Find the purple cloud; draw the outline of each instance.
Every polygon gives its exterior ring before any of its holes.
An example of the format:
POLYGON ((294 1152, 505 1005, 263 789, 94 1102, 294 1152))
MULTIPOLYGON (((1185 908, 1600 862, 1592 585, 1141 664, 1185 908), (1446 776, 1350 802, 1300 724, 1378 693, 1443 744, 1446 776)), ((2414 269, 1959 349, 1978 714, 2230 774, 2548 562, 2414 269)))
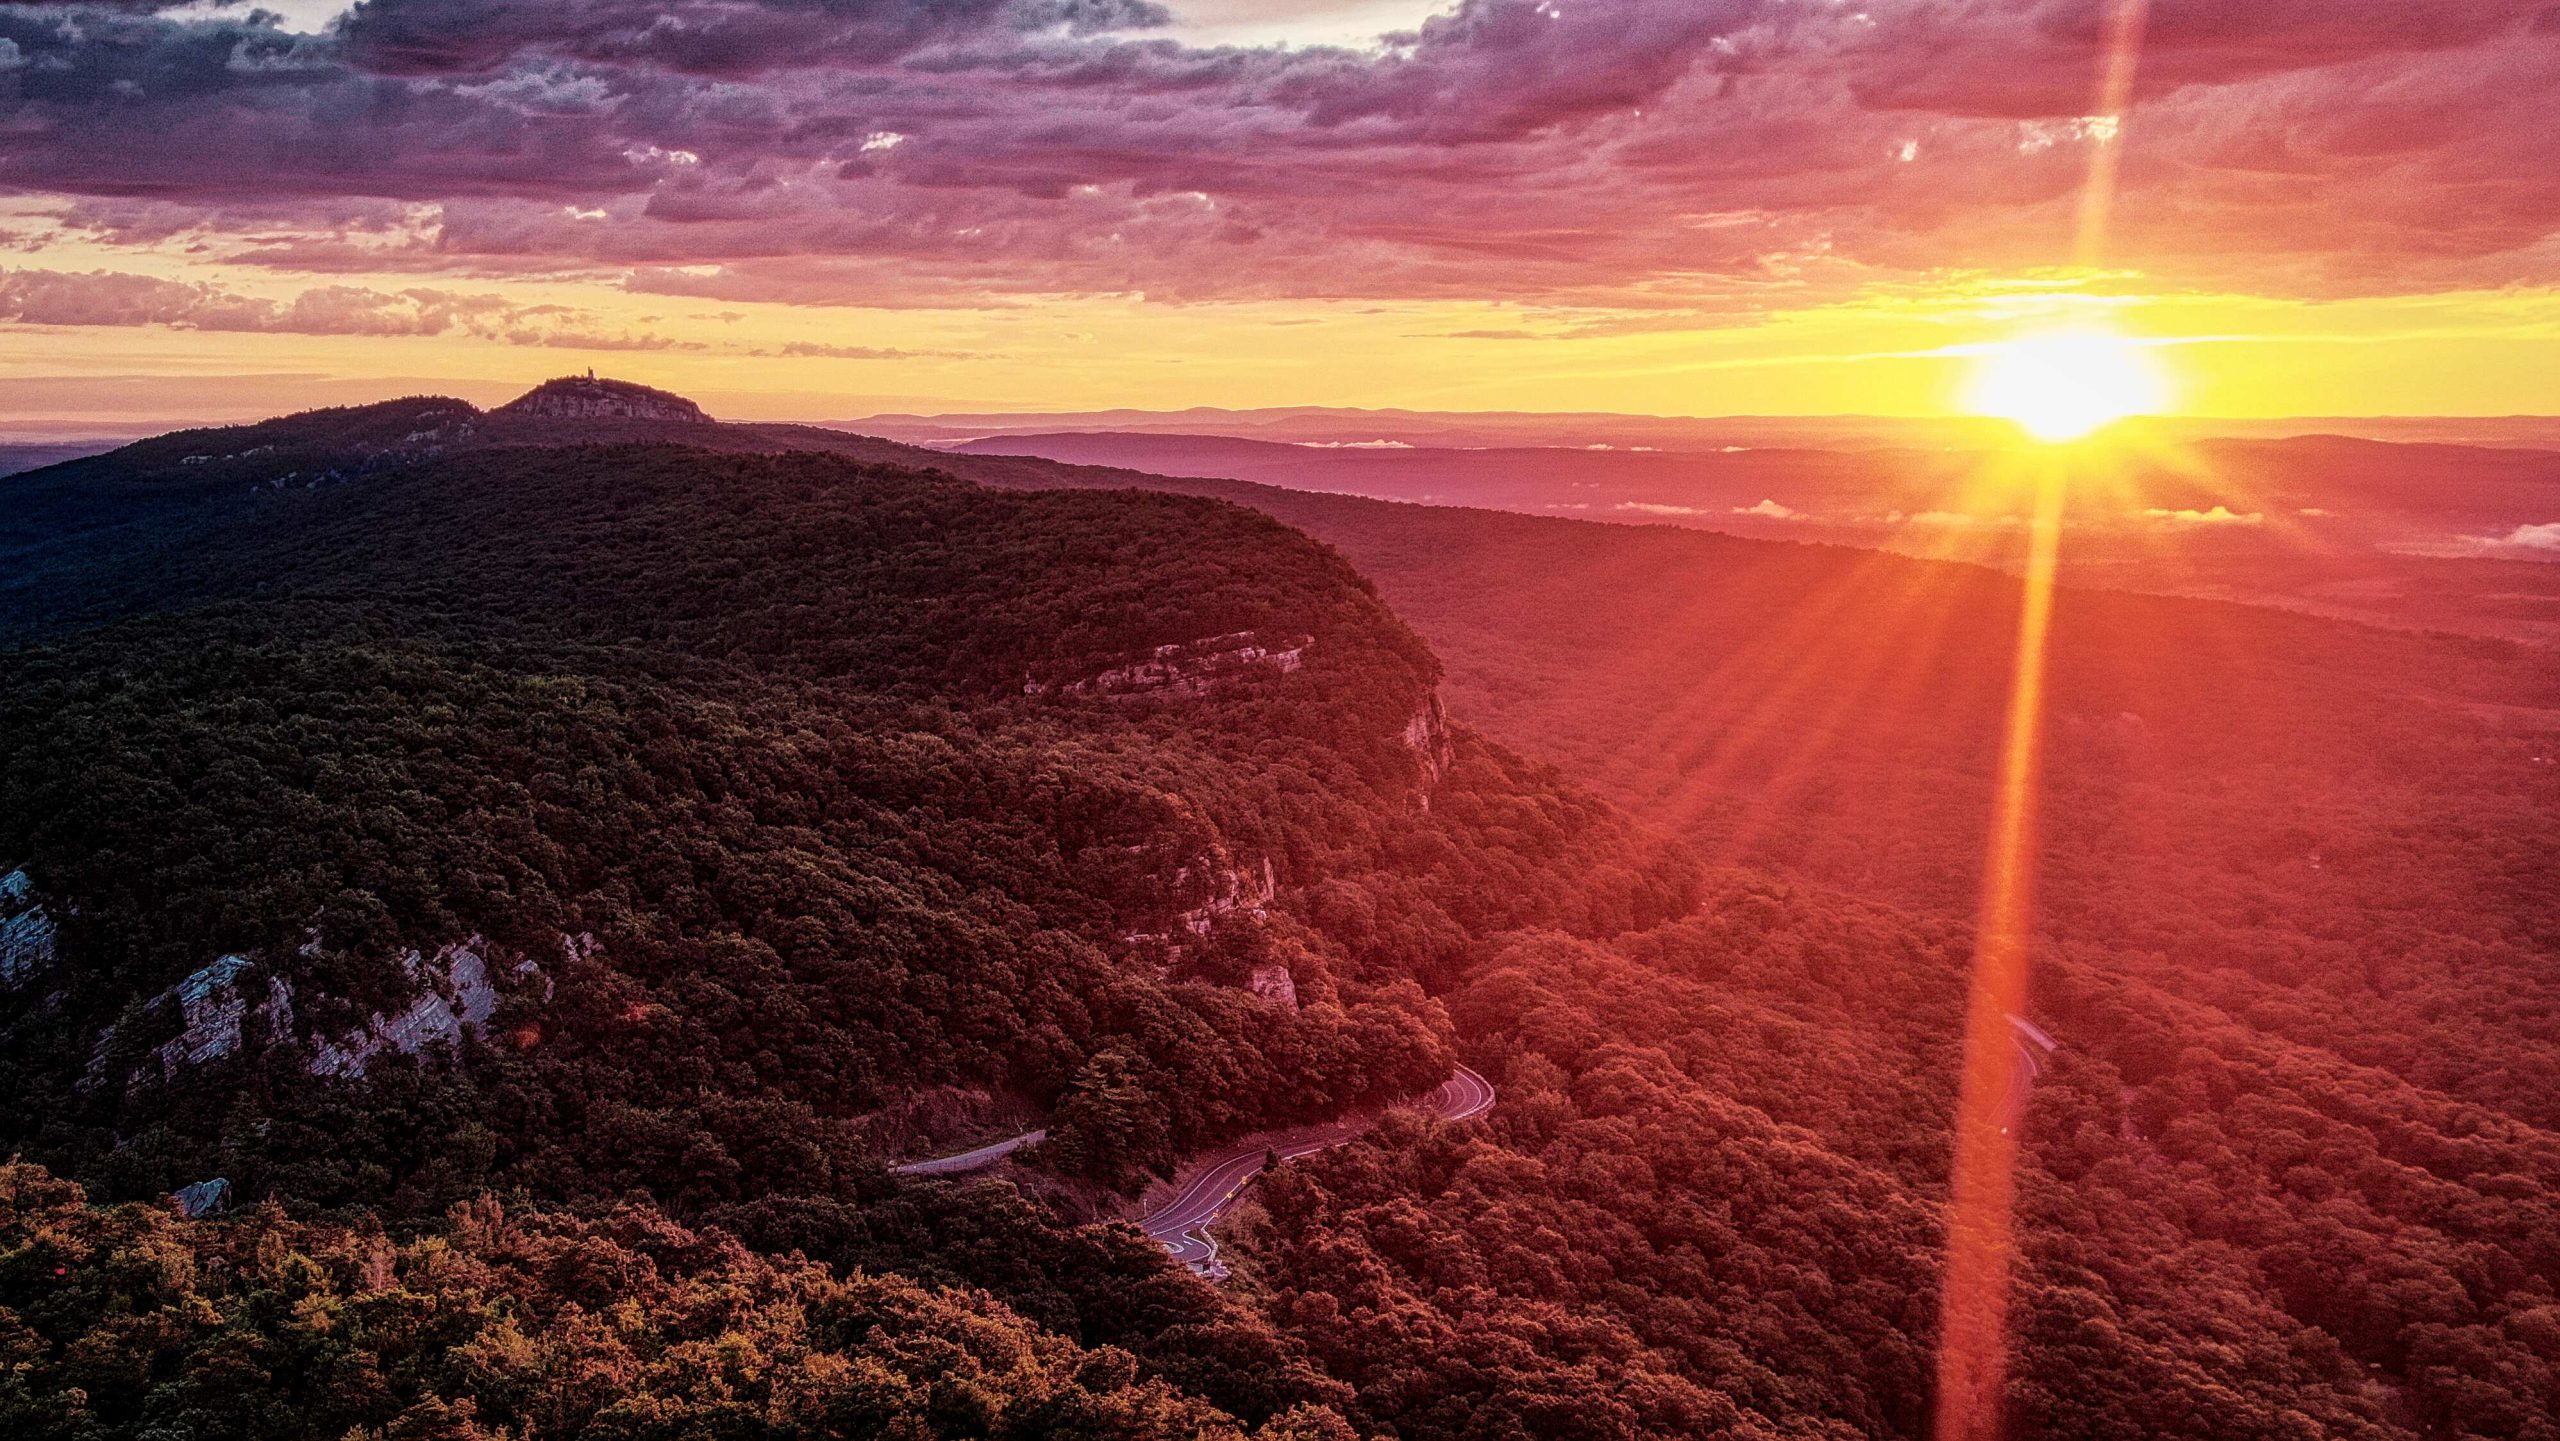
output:
POLYGON ((326 285, 307 289, 286 300, 252 296, 212 284, 183 282, 125 272, 0 269, 0 323, 39 326, 164 326, 205 331, 333 336, 432 336, 455 332, 516 344, 606 350, 655 350, 678 344, 660 336, 600 331, 593 316, 566 306, 522 306, 491 294, 459 294, 421 287, 392 293, 356 286, 326 285))
MULTIPOLYGON (((1176 300, 1273 296, 1488 297, 1688 310, 1748 307, 1896 275, 2040 265, 2064 259, 2102 28, 2100 0, 1923 0, 1867 10, 1755 0, 1465 0, 1377 50, 1196 48, 1149 35, 1169 14, 1151 0, 366 0, 326 34, 292 34, 263 11, 0 5, 0 186, 63 199, 61 221, 111 245, 192 235, 236 261, 298 272, 609 276, 638 291, 811 303, 974 304, 1024 294, 1135 292, 1176 300)), ((2547 237, 2560 228, 2560 30, 2549 6, 2482 0, 2412 6, 2380 0, 2157 0, 2140 71, 2111 258, 2170 282, 2319 296, 2556 277, 2547 237)))

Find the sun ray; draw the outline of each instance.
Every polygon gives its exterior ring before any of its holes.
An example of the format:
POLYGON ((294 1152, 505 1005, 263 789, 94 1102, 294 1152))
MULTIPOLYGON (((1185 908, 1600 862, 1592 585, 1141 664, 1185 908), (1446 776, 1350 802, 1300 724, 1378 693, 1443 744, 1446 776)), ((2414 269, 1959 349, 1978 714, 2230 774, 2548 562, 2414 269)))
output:
MULTIPOLYGON (((2022 579, 2012 681, 1985 863, 1965 1026, 1963 1062, 1948 1200, 1946 1268, 1942 1286, 1933 1435, 1940 1441, 1995 1441, 2002 1431, 2008 1363, 2017 1149, 2010 1036, 2028 994, 2037 803, 2042 770, 2047 653, 2066 495, 2076 446, 2044 450, 2022 579)), ((2074 259, 2085 268, 2101 255, 2113 200, 2122 132, 2148 9, 2147 0, 2119 0, 2110 10, 2095 112, 2109 122, 2096 140, 2079 210, 2074 259)), ((2020 383, 2007 414, 2038 429, 2083 434, 2110 419, 2156 404, 2128 394, 2118 364, 2131 361, 2128 347, 2083 341, 2047 353, 2069 362, 2067 395, 2020 383)))
POLYGON ((1936 1437, 1951 1441, 1997 1436, 2008 1360, 2007 1334, 2017 1145, 2008 1019, 2023 1012, 2027 990, 2038 787, 2041 780, 2047 651, 2066 482, 2063 455, 2047 456, 2021 590, 2014 673, 2003 733, 1966 1018, 1966 1037, 1948 1207, 1948 1249, 1942 1303, 1936 1437))
POLYGON ((1758 784, 1728 822, 1716 855, 1732 860, 1761 832, 1773 807, 1803 775, 1819 765, 1823 746, 1849 708, 1865 702, 1868 679, 1891 658, 1920 649, 1944 619, 1924 611, 1925 596, 1908 605, 1878 608, 1877 587, 1911 573, 1902 558, 1876 554, 1793 606, 1784 622, 1724 659, 1690 688, 1682 704, 1653 721, 1645 735, 1654 744, 1678 735, 1708 738, 1680 758, 1681 786, 1665 801, 1669 814, 1695 821, 1713 800, 1727 795, 1744 774, 1757 771, 1758 784), (1808 726, 1803 704, 1815 686, 1832 691, 1821 717, 1808 726), (1748 697, 1739 710, 1716 715, 1736 697, 1748 697), (1871 623, 1879 611, 1888 618, 1882 627, 1871 623))

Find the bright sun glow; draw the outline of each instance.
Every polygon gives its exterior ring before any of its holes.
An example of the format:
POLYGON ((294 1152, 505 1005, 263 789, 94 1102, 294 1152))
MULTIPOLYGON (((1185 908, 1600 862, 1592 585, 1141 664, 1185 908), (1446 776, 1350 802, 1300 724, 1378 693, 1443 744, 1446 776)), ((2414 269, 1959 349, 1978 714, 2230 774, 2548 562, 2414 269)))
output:
POLYGON ((2148 349, 2104 329, 2055 330, 2027 335, 1988 348, 1978 359, 1966 393, 1966 405, 1976 413, 2012 420, 2040 441, 2055 442, 2076 439, 2116 420, 2159 410, 2167 398, 2167 383, 2148 349))

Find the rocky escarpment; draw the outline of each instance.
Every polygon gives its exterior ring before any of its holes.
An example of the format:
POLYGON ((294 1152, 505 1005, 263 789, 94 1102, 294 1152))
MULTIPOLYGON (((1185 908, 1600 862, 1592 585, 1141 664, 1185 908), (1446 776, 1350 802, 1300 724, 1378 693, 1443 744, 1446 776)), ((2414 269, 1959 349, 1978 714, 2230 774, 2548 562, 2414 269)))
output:
POLYGON ((396 434, 386 432, 350 443, 338 463, 309 470, 276 468, 301 458, 268 441, 236 451, 213 450, 193 451, 179 457, 178 465, 189 470, 236 471, 245 468, 266 470, 265 483, 272 490, 300 483, 316 485, 352 478, 392 466, 433 458, 475 441, 480 413, 466 403, 431 401, 395 403, 382 409, 407 411, 408 427, 396 434))
POLYGON ((23 869, 12 869, 0 876, 0 988, 15 988, 51 966, 55 953, 55 924, 31 894, 31 882, 23 869))
MULTIPOLYGON (((1156 647, 1144 656, 1062 684, 1030 679, 1024 685, 1026 695, 1144 699, 1204 696, 1226 689, 1259 674, 1284 674, 1301 669, 1311 638, 1301 635, 1277 640, 1249 630, 1156 647)), ((1455 746, 1437 689, 1424 692, 1400 737, 1420 761, 1427 809, 1429 788, 1444 778, 1455 760, 1455 746)))
POLYGON ((229 1209, 234 1191, 227 1178, 215 1177, 178 1188, 169 1198, 179 1215, 190 1220, 218 1214, 229 1209))
MULTIPOLYGON (((1162 929, 1129 932, 1121 939, 1153 956, 1164 970, 1176 969, 1197 944, 1208 941, 1229 924, 1258 922, 1268 916, 1278 894, 1277 870, 1268 856, 1250 864, 1239 864, 1220 847, 1216 852, 1196 857, 1176 868, 1164 887, 1167 897, 1193 903, 1166 915, 1162 929)), ((1244 979, 1244 988, 1266 1000, 1295 1010, 1299 1004, 1298 982, 1286 964, 1274 961, 1256 965, 1244 979)))
POLYGON ((598 378, 591 372, 584 376, 565 377, 547 381, 525 395, 491 413, 499 418, 569 419, 623 419, 707 425, 716 423, 697 404, 677 394, 629 382, 598 378))
MULTIPOLYGON (((492 974, 493 951, 484 938, 477 936, 441 948, 430 958, 412 950, 403 958, 404 969, 421 990, 410 1005, 393 1016, 376 1011, 363 1026, 333 1037, 314 1035, 308 1068, 313 1074, 346 1077, 362 1075, 371 1060, 387 1052, 414 1056, 438 1045, 458 1044, 466 1034, 479 1034, 497 1009, 503 995, 492 974)), ((536 984, 547 998, 550 988, 537 963, 525 956, 500 962, 511 985, 536 984)), ((582 941, 564 937, 564 946, 577 953, 582 941)))
POLYGON ((1445 776, 1455 760, 1455 747, 1447 725, 1445 712, 1437 690, 1426 693, 1402 734, 1403 742, 1420 757, 1425 776, 1425 806, 1428 802, 1427 787, 1436 783, 1445 776))
POLYGON ((1206 696, 1258 674, 1285 674, 1300 669, 1310 638, 1303 635, 1269 640, 1256 631, 1241 631, 1155 647, 1142 657, 1060 685, 1031 679, 1024 686, 1026 695, 1092 696, 1110 699, 1206 696))
MULTIPOLYGON (((291 987, 282 977, 260 967, 242 955, 226 955, 183 979, 167 993, 147 1005, 146 1013, 163 1012, 174 1005, 182 1024, 178 1034, 157 1047, 153 1054, 161 1078, 173 1077, 188 1068, 237 1053, 247 1044, 280 1042, 291 1037, 294 1021, 291 987)), ((101 1059, 116 1033, 112 1027, 101 1041, 101 1059)), ((147 1067, 130 1078, 140 1080, 149 1074, 147 1067)))
POLYGON ((1248 988, 1252 993, 1270 1002, 1295 1011, 1299 1006, 1299 997, 1295 977, 1286 965, 1274 962, 1258 966, 1250 973, 1248 988))
MULTIPOLYGON (((1179 918, 1182 927, 1195 937, 1207 937, 1221 922, 1234 917, 1263 915, 1277 895, 1276 871, 1267 856, 1255 867, 1222 866, 1205 860, 1197 869, 1210 880, 1210 894, 1198 905, 1182 912, 1179 918)), ((1178 888, 1192 881, 1195 867, 1185 867, 1176 874, 1175 883, 1178 888)))
MULTIPOLYGON (((374 1012, 360 1026, 326 1031, 298 1024, 293 983, 272 966, 238 954, 224 955, 143 1004, 140 1024, 176 1027, 175 1034, 157 1044, 125 1081, 176 1080, 196 1066, 274 1046, 297 1046, 304 1052, 303 1068, 313 1075, 356 1079, 383 1054, 417 1055, 482 1034, 507 994, 529 988, 548 1000, 552 983, 534 959, 502 951, 478 935, 427 952, 408 951, 400 962, 416 997, 395 1013, 374 1012)), ((91 1063, 91 1081, 104 1080, 120 1031, 111 1026, 100 1035, 91 1063)), ((574 958, 592 953, 592 937, 563 937, 563 948, 574 958)))
POLYGON ((1252 865, 1239 865, 1224 854, 1222 845, 1218 853, 1200 856, 1178 866, 1164 885, 1165 896, 1194 903, 1169 914, 1166 929, 1130 932, 1122 938, 1130 944, 1163 946, 1177 956, 1184 942, 1208 937, 1222 924, 1232 919, 1261 917, 1277 895, 1276 869, 1267 857, 1252 865))

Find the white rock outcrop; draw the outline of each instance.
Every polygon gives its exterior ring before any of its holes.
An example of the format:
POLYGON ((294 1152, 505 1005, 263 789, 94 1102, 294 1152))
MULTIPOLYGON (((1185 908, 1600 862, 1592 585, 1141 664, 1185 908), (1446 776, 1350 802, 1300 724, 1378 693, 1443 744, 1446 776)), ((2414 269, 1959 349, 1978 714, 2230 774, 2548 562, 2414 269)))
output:
POLYGON ((170 1195, 170 1199, 180 1214, 187 1219, 198 1219, 228 1210, 232 1200, 232 1187, 226 1178, 216 1177, 181 1187, 170 1195))
POLYGON ((1130 932, 1121 937, 1128 944, 1147 948, 1167 968, 1182 959, 1190 942, 1208 937, 1222 925, 1238 917, 1259 918, 1265 915, 1277 896, 1276 870, 1268 856, 1251 865, 1236 865, 1221 849, 1176 868, 1167 887, 1175 899, 1201 895, 1201 877, 1206 879, 1206 895, 1196 905, 1171 913, 1167 929, 1130 932))
POLYGON ((269 973, 262 1002, 253 1006, 243 986, 244 977, 256 966, 243 955, 226 955, 186 977, 160 999, 178 1006, 184 1026, 177 1036, 157 1047, 156 1056, 163 1076, 173 1076, 186 1068, 236 1054, 250 1037, 249 1025, 253 1018, 262 1026, 261 1040, 280 1039, 290 1034, 293 1021, 290 987, 282 978, 269 973))
POLYGON ((1311 637, 1301 636, 1268 641, 1255 631, 1242 631, 1156 647, 1144 657, 1059 686, 1029 680, 1023 689, 1031 696, 1054 694, 1122 699, 1200 696, 1240 681, 1256 671, 1285 674, 1301 668, 1311 637))
MULTIPOLYGON (((387 1053, 413 1055, 481 1033, 509 990, 536 984, 545 1000, 551 995, 552 981, 532 958, 504 955, 478 934, 425 954, 412 950, 402 958, 403 969, 417 990, 417 997, 395 1014, 373 1013, 365 1024, 333 1034, 298 1032, 292 983, 244 955, 224 955, 154 998, 147 1009, 176 1008, 181 1025, 178 1034, 153 1051, 159 1079, 175 1079, 188 1069, 257 1047, 298 1041, 308 1046, 307 1070, 316 1076, 360 1077, 375 1058, 387 1053)), ((584 933, 560 938, 564 954, 573 961, 594 955, 595 939, 584 933)), ((99 1038, 91 1079, 100 1080, 116 1028, 110 1027, 99 1038)), ((153 1077, 154 1067, 147 1063, 127 1079, 134 1083, 153 1077)))
MULTIPOLYGON (((309 1069, 314 1075, 359 1077, 374 1058, 389 1051, 412 1056, 435 1046, 459 1044, 466 1035, 479 1033, 496 1010, 503 995, 491 978, 491 949, 483 937, 476 936, 441 948, 430 958, 413 949, 402 959, 406 972, 422 988, 415 1001, 394 1016, 375 1012, 366 1025, 333 1037, 313 1036, 309 1069)), ((540 966, 529 958, 517 958, 508 969, 511 979, 520 983, 540 976, 540 966)))
POLYGON ((1455 747, 1448 729, 1444 709, 1435 689, 1427 693, 1406 726, 1401 738, 1421 759, 1426 786, 1435 784, 1445 776, 1455 759, 1455 747))
MULTIPOLYGON (((1181 913, 1179 919, 1184 929, 1194 936, 1208 936, 1223 920, 1240 915, 1261 916, 1276 897, 1276 875, 1271 861, 1265 856, 1258 869, 1205 867, 1211 873, 1213 889, 1207 901, 1181 913)), ((1187 866, 1176 873, 1176 886, 1186 885, 1195 868, 1187 866)))
POLYGON ((51 966, 55 957, 56 926, 44 910, 32 897, 30 879, 21 867, 0 875, 0 988, 15 988, 51 966))
POLYGON ((498 416, 565 420, 586 419, 625 419, 708 425, 713 419, 695 403, 679 395, 630 382, 596 377, 591 370, 586 375, 554 378, 492 413, 498 416))
POLYGON ((1256 967, 1250 974, 1248 984, 1252 994, 1294 1011, 1299 1008, 1299 998, 1294 977, 1287 966, 1275 962, 1256 967))

